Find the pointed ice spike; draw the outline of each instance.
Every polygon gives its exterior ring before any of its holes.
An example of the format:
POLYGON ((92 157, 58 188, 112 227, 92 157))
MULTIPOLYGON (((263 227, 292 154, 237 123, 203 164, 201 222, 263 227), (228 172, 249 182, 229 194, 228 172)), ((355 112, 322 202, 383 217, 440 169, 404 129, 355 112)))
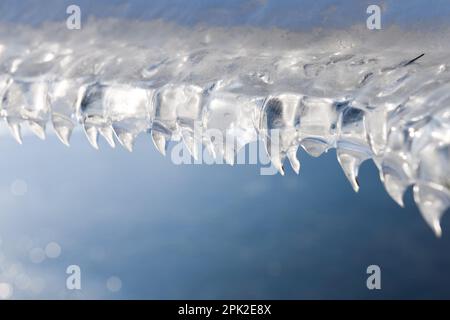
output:
POLYGON ((123 133, 119 135, 119 141, 124 148, 130 152, 134 151, 133 150, 134 144, 134 137, 132 134, 128 133, 123 133))
POLYGON ((285 174, 284 170, 284 166, 283 165, 280 157, 278 157, 276 158, 272 157, 271 161, 274 166, 279 172, 283 177, 285 174))
POLYGON ((121 145, 127 150, 130 152, 134 151, 133 150, 135 137, 132 133, 126 131, 126 130, 118 128, 114 128, 114 132, 121 145))
POLYGON ((64 126, 59 126, 54 124, 54 129, 56 133, 57 136, 62 143, 67 146, 70 146, 70 139, 72 131, 72 127, 64 126))
POLYGON ((28 124, 30 129, 39 139, 44 140, 45 140, 46 136, 45 130, 45 126, 40 124, 37 122, 33 121, 29 121, 28 124))
POLYGON ((99 133, 103 136, 109 145, 113 148, 115 147, 114 134, 113 130, 112 128, 108 126, 109 127, 103 127, 99 129, 99 133))
POLYGON ((152 140, 155 146, 160 153, 164 156, 166 155, 167 144, 165 135, 157 131, 153 130, 152 130, 151 134, 152 136, 152 140))
POLYGON ((358 192, 359 190, 358 173, 360 164, 362 163, 363 159, 354 155, 352 155, 344 151, 339 150, 337 153, 338 162, 339 162, 346 176, 355 192, 358 192))
POLYGON ((283 177, 285 173, 284 171, 283 160, 280 154, 280 148, 279 146, 272 143, 270 138, 265 139, 265 144, 266 152, 272 164, 283 177))
POLYGON ((436 186, 429 184, 422 183, 420 184, 416 184, 413 189, 414 199, 416 203, 420 210, 423 217, 427 223, 433 230, 436 236, 440 237, 442 233, 440 222, 441 217, 450 204, 450 194, 440 186, 436 186))
POLYGON ((396 175, 384 172, 385 173, 381 173, 381 179, 383 182, 385 188, 388 193, 392 198, 399 206, 404 207, 403 196, 409 184, 407 181, 403 181, 398 177, 396 175))
POLYGON ((16 121, 13 121, 7 120, 7 123, 11 133, 15 140, 20 144, 22 144, 22 139, 20 123, 16 121))
POLYGON ((51 118, 52 124, 57 136, 61 142, 67 146, 69 146, 69 142, 73 128, 74 128, 74 123, 69 119, 56 113, 54 113, 51 118))
POLYGON ((92 126, 86 126, 85 124, 84 129, 84 130, 89 142, 93 148, 98 150, 99 149, 98 144, 98 131, 96 127, 92 126))
POLYGON ((297 160, 297 155, 298 145, 297 147, 293 147, 288 150, 287 155, 288 158, 293 169, 298 176, 300 169, 300 163, 298 159, 297 160))
POLYGON ((199 153, 197 144, 193 137, 187 134, 184 134, 183 136, 183 140, 189 152, 195 160, 198 160, 198 155, 199 153))

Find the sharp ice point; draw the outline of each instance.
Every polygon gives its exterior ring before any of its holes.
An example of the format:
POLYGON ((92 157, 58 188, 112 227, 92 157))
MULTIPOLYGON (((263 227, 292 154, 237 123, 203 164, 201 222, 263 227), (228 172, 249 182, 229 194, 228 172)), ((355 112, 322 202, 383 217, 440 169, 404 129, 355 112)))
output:
POLYGON ((119 141, 124 148, 128 151, 131 152, 133 151, 134 143, 134 138, 132 134, 130 133, 122 132, 122 133, 118 135, 118 137, 119 141))
POLYGON ((54 128, 56 135, 61 142, 68 147, 70 146, 70 139, 72 131, 72 129, 68 127, 64 126, 54 126, 54 128))
POLYGON ((13 121, 12 122, 7 120, 7 123, 11 133, 14 138, 17 142, 17 143, 21 144, 23 143, 22 139, 20 123, 13 121))
POLYGON ((113 148, 115 148, 114 133, 112 128, 110 127, 103 127, 99 129, 100 134, 104 137, 108 144, 113 148))
POLYGON ((278 171, 283 177, 285 174, 284 167, 282 163, 280 158, 274 158, 273 160, 272 158, 272 163, 274 167, 278 170, 278 171))
POLYGON ((29 121, 29 127, 32 132, 40 139, 43 140, 45 140, 46 136, 45 130, 45 126, 43 126, 38 123, 33 121, 29 121))
POLYGON ((165 136, 161 133, 157 131, 153 130, 151 131, 152 139, 152 140, 157 150, 164 156, 166 155, 166 152, 167 144, 165 136))
POLYGON ((98 142, 98 131, 94 126, 90 126, 86 127, 85 125, 84 129, 88 140, 92 147, 97 150, 99 149, 98 142))
POLYGON ((300 162, 297 157, 297 153, 298 147, 297 147, 289 149, 287 156, 294 171, 298 176, 300 169, 300 162))
POLYGON ((442 234, 442 230, 440 224, 440 220, 447 207, 449 206, 450 200, 450 194, 444 191, 441 187, 428 183, 418 184, 414 185, 413 190, 414 199, 416 203, 419 208, 424 219, 434 232, 437 237, 440 237, 442 234))
POLYGON ((355 192, 358 192, 360 187, 359 186, 358 175, 359 167, 362 161, 358 158, 345 152, 342 152, 338 151, 337 154, 338 160, 346 176, 355 192))
POLYGON ((403 183, 400 179, 395 177, 394 175, 386 173, 383 175, 381 172, 380 177, 386 190, 391 197, 400 207, 404 207, 404 203, 403 198, 405 192, 407 188, 407 183, 403 183))

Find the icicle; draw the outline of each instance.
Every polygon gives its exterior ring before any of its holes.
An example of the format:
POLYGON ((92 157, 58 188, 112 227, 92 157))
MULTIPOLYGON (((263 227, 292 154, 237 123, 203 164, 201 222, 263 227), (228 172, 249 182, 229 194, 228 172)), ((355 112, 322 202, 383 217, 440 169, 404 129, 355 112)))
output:
POLYGON ((280 154, 279 146, 277 145, 274 146, 271 141, 271 137, 267 137, 264 139, 265 145, 266 153, 272 164, 283 177, 285 173, 283 164, 284 158, 285 157, 280 154))
POLYGON ((350 154, 344 150, 337 150, 337 156, 338 160, 346 176, 355 192, 359 192, 359 187, 358 174, 359 168, 361 164, 365 159, 364 157, 361 157, 354 153, 350 154))
POLYGON ((285 174, 284 167, 281 160, 281 157, 273 157, 272 156, 271 161, 273 165, 283 177, 285 174))
POLYGON ((6 120, 11 133, 15 140, 20 144, 22 144, 22 139, 20 123, 19 122, 14 120, 9 120, 7 117, 7 120, 6 120))
POLYGON ((66 117, 53 113, 51 121, 56 134, 59 139, 64 145, 69 146, 70 144, 70 138, 74 127, 74 123, 70 120, 69 121, 66 117))
POLYGON ((84 130, 89 142, 93 148, 98 150, 99 149, 98 142, 98 132, 97 127, 84 125, 84 130))
POLYGON ((401 177, 399 173, 391 168, 384 166, 381 167, 380 177, 386 190, 393 200, 402 207, 404 207, 403 196, 410 183, 406 176, 401 177))
POLYGON ((267 152, 268 156, 271 161, 272 164, 283 177, 285 174, 283 163, 283 161, 282 157, 279 152, 272 152, 270 149, 274 147, 270 145, 268 147, 266 144, 267 152))
POLYGON ((30 129, 39 139, 44 140, 45 140, 46 136, 45 129, 45 124, 43 125, 37 122, 29 120, 28 123, 30 129))
POLYGON ((287 155, 288 158, 293 169, 298 176, 300 169, 300 163, 298 159, 297 158, 297 154, 298 146, 294 147, 292 147, 288 150, 287 155))
POLYGON ((423 217, 427 223, 433 230, 437 237, 441 236, 442 232, 440 224, 440 220, 447 207, 450 205, 450 194, 443 187, 429 183, 420 183, 415 185, 413 189, 414 193, 414 199, 421 212, 423 217))
POLYGON ((67 126, 61 125, 62 126, 56 125, 54 122, 53 126, 57 136, 62 143, 67 146, 70 146, 70 139, 72 131, 72 128, 67 126))
POLYGON ((99 132, 105 139, 109 145, 113 148, 115 147, 114 134, 112 127, 108 126, 104 126, 106 127, 101 127, 99 130, 99 132))
POLYGON ((132 152, 133 151, 134 141, 136 137, 131 133, 122 128, 114 126, 114 132, 117 138, 123 147, 130 152, 132 152))
POLYGON ((158 151, 164 156, 166 155, 167 145, 167 143, 165 135, 157 131, 153 130, 151 132, 153 142, 158 151))

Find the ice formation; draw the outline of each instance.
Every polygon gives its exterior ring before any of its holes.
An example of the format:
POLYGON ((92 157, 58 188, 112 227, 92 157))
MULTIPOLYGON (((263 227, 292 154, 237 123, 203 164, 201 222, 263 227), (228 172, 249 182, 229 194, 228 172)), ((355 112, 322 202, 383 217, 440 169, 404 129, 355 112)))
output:
POLYGON ((22 144, 21 127, 26 124, 39 138, 45 138, 46 127, 50 122, 60 141, 68 145, 73 128, 81 124, 91 145, 98 149, 98 137, 102 136, 114 148, 116 141, 131 152, 136 136, 148 132, 159 152, 165 154, 169 140, 182 139, 193 154, 198 143, 231 164, 239 148, 258 139, 264 140, 272 164, 283 174, 287 160, 298 174, 301 167, 296 155, 300 146, 313 157, 335 147, 338 160, 354 190, 358 191, 358 169, 363 161, 372 159, 379 170, 381 179, 388 193, 401 207, 403 194, 409 186, 413 186, 414 198, 424 218, 437 235, 441 235, 440 218, 450 204, 450 45, 448 29, 438 30, 408 31, 394 25, 379 33, 369 31, 362 25, 340 30, 293 31, 275 27, 183 25, 162 20, 136 21, 117 18, 92 18, 79 30, 68 30, 58 21, 50 21, 38 26, 6 22, 0 23, 0 114, 6 121, 15 139, 22 144), (238 144, 231 153, 205 135, 195 141, 194 125, 234 135, 238 144), (281 134, 278 144, 274 146, 271 129, 278 129, 281 134), (272 153, 275 146, 280 152, 272 153))

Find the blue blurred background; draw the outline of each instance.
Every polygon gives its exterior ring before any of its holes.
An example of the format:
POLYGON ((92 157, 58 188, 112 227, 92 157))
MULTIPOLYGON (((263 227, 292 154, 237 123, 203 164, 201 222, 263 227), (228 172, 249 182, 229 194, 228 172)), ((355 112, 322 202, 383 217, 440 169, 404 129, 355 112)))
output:
POLYGON ((388 197, 380 182, 373 163, 365 163, 360 170, 361 191, 355 195, 340 168, 332 151, 316 160, 301 152, 302 167, 300 177, 289 171, 286 176, 259 176, 259 166, 245 165, 231 167, 224 165, 175 165, 155 152, 148 136, 139 137, 133 154, 120 149, 113 150, 102 143, 100 151, 93 151, 82 134, 76 134, 69 150, 52 135, 44 143, 33 137, 26 137, 24 146, 17 145, 11 138, 4 138, 0 145, 1 159, 0 200, 2 204, 0 217, 1 255, 3 259, 3 278, 9 271, 11 284, 25 274, 28 284, 18 283, 24 290, 14 287, 14 298, 45 298, 232 299, 389 298, 450 298, 449 218, 443 218, 444 237, 437 239, 422 219, 408 191, 405 210, 400 208, 388 197), (79 265, 82 271, 82 291, 68 291, 65 286, 66 268, 72 264, 79 265), (370 292, 366 287, 366 267, 372 264, 380 265, 382 274, 382 290, 370 292), (36 259, 32 251, 43 247, 54 241, 62 248, 58 258, 36 259))

